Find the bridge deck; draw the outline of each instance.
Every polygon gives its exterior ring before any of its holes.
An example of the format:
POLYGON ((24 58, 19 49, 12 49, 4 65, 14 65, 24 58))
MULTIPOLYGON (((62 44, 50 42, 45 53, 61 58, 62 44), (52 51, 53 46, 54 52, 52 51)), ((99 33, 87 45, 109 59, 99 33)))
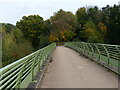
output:
POLYGON ((114 73, 106 71, 108 70, 106 69, 92 61, 84 57, 78 53, 71 49, 64 47, 57 47, 54 53, 52 58, 53 60, 53 62, 49 65, 47 70, 46 73, 45 77, 43 79, 41 84, 39 84, 38 88, 118 88, 118 78, 114 73))

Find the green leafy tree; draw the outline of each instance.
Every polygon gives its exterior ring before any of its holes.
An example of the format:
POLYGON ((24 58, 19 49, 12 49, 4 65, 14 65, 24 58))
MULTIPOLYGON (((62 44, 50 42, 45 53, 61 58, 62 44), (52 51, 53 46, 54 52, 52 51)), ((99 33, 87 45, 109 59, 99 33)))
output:
POLYGON ((61 41, 65 41, 63 42, 68 41, 72 41, 74 36, 75 36, 75 33, 74 32, 69 30, 64 30, 66 31, 61 31, 60 33, 60 37, 61 41))
POLYGON ((79 40, 86 41, 86 39, 83 35, 81 31, 83 31, 83 27, 87 20, 88 20, 87 9, 84 7, 79 8, 76 12, 76 13, 78 24, 76 30, 75 29, 76 37, 75 38, 79 40))
POLYGON ((83 26, 87 20, 88 18, 87 11, 85 7, 81 7, 83 8, 79 8, 76 12, 77 18, 79 25, 83 26))
POLYGON ((2 28, 4 28, 5 32, 9 33, 13 30, 17 28, 12 24, 8 23, 0 23, 2 24, 2 28))
POLYGON ((97 6, 93 7, 91 7, 87 9, 88 17, 89 15, 89 20, 94 21, 92 22, 96 23, 96 18, 97 20, 96 15, 97 17, 98 13, 99 10, 97 6))
POLYGON ((107 38, 106 42, 108 43, 115 44, 120 44, 120 5, 115 5, 112 7, 111 8, 108 4, 107 6, 102 8, 102 9, 104 13, 104 22, 107 27, 107 38))
POLYGON ((20 21, 16 23, 17 28, 21 29, 23 31, 25 38, 31 42, 32 42, 33 47, 38 48, 40 44, 39 41, 40 43, 40 36, 44 31, 45 30, 44 27, 44 22, 43 18, 38 15, 32 15, 28 16, 23 16, 22 20, 20 20, 20 21))
POLYGON ((73 13, 64 11, 61 9, 59 11, 54 14, 55 15, 51 17, 50 20, 54 27, 54 29, 56 29, 60 31, 63 30, 75 30, 75 28, 77 24, 77 19, 75 15, 73 13))
POLYGON ((41 34, 39 38, 40 38, 40 43, 39 41, 40 48, 42 48, 49 44, 49 37, 47 35, 41 34))
POLYGON ((97 30, 99 30, 100 34, 101 32, 102 37, 104 40, 103 39, 104 43, 106 41, 107 31, 107 27, 104 23, 100 22, 99 23, 97 26, 97 30))
POLYGON ((5 32, 3 37, 2 40, 3 38, 2 43, 3 47, 2 45, 2 52, 3 50, 2 55, 2 60, 3 66, 7 66, 6 65, 11 63, 17 60, 18 59, 19 59, 31 53, 33 50, 31 43, 29 42, 25 39, 22 31, 18 29, 15 29, 10 32, 11 33, 5 32))
POLYGON ((87 39, 87 42, 92 42, 97 43, 98 42, 103 43, 103 39, 102 34, 98 31, 96 26, 95 25, 92 21, 88 21, 87 23, 86 21, 86 25, 85 23, 83 29, 85 30, 83 31, 82 32, 87 39))
POLYGON ((68 32, 66 31, 73 32, 74 34, 77 24, 77 19, 76 15, 72 14, 74 13, 63 11, 61 8, 58 12, 54 13, 54 15, 50 18, 50 22, 51 22, 53 26, 53 30, 51 35, 50 36, 50 41, 54 41, 54 40, 62 42, 63 41, 64 41, 61 36, 61 32, 63 31, 66 32, 64 31, 68 32))

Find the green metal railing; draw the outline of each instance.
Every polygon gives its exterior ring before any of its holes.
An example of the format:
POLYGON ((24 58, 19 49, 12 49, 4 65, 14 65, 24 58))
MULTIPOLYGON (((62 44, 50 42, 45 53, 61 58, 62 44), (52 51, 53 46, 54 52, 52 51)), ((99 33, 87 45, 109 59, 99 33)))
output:
POLYGON ((43 64, 47 59, 50 55, 53 50, 55 49, 56 45, 57 44, 53 43, 49 45, 29 55, 23 58, 18 60, 19 61, 13 62, 14 63, 7 65, 9 66, 3 67, 4 68, 0 69, 0 90, 2 89, 3 90, 7 89, 7 88, 11 89, 9 88, 27 88, 30 83, 30 82, 34 81, 34 77, 38 71, 40 71, 43 64))
POLYGON ((120 67, 119 63, 120 65, 120 45, 114 45, 104 44, 94 43, 78 42, 69 42, 65 43, 65 45, 66 46, 75 50, 94 60, 100 63, 110 69, 114 71, 119 74, 120 74, 119 71, 120 67))

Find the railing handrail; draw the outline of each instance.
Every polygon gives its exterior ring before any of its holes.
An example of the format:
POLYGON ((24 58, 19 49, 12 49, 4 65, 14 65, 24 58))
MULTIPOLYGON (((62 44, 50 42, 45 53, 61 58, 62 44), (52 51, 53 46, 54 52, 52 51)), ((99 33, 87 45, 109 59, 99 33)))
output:
POLYGON ((49 56, 56 46, 56 43, 53 43, 45 47, 30 54, 10 64, 0 69, 0 90, 3 89, 3 90, 7 88, 27 88, 27 87, 32 80, 34 80, 34 77, 35 75, 38 71, 39 69, 40 71, 41 67, 45 61, 49 56), (29 77, 29 81, 28 79, 29 77))
MULTIPOLYGON (((120 45, 115 45, 109 44, 97 43, 92 43, 86 42, 82 42, 80 43, 84 43, 95 44, 103 45, 110 46, 115 46, 120 47, 120 45)), ((78 42, 78 41, 77 40, 77 42, 78 42)))
POLYGON ((81 53, 94 60, 100 63, 104 64, 104 66, 105 66, 119 74, 119 70, 118 72, 119 67, 118 63, 120 63, 120 45, 114 45, 106 44, 96 43, 80 42, 76 41, 78 42, 69 42, 65 43, 65 46, 69 47, 81 53), (93 50, 90 49, 92 48, 93 50), (90 44, 90 48, 89 46, 90 44), (83 47, 85 48, 82 48, 83 47))
POLYGON ((12 68, 11 66, 18 65, 18 64, 26 59, 32 55, 38 52, 39 51, 43 50, 42 49, 38 50, 22 58, 6 66, 0 69, 0 73, 2 71, 3 74, 6 70, 7 72, 8 67, 10 70, 10 66, 12 68))

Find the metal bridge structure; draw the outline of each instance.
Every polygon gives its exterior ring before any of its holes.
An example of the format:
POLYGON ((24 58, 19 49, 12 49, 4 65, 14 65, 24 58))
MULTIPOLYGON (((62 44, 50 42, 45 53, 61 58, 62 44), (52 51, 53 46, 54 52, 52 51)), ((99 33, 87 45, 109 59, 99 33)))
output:
MULTIPOLYGON (((35 78, 35 77, 38 72, 42 72, 43 65, 44 66, 48 67, 48 63, 47 65, 46 62, 49 63, 51 58, 53 54, 56 49, 56 43, 53 43, 41 49, 34 52, 29 55, 22 58, 0 69, 0 90, 11 89, 12 87, 12 89, 16 88, 17 89, 24 88, 28 88, 30 85, 30 83, 35 83, 37 82, 35 78)), ((120 73, 119 72, 120 64, 119 66, 120 60, 120 45, 115 45, 103 44, 95 43, 77 42, 66 42, 64 46, 62 47, 67 48, 74 50, 78 53, 100 64, 105 67, 109 70, 113 72, 119 76, 120 73)), ((38 81, 37 87, 39 88, 40 87, 39 83, 41 83, 38 81)), ((63 64, 65 63, 63 62, 62 62, 63 64)), ((57 64, 60 65, 60 63, 57 64)), ((81 78, 80 75, 79 78, 81 78)), ((74 55, 73 57, 75 57, 74 55)), ((63 56, 62 58, 64 58, 63 56)), ((109 73, 111 73, 110 71, 109 73)), ((74 61, 75 63, 75 60, 74 61)), ((79 71, 80 73, 80 70, 79 71)))

